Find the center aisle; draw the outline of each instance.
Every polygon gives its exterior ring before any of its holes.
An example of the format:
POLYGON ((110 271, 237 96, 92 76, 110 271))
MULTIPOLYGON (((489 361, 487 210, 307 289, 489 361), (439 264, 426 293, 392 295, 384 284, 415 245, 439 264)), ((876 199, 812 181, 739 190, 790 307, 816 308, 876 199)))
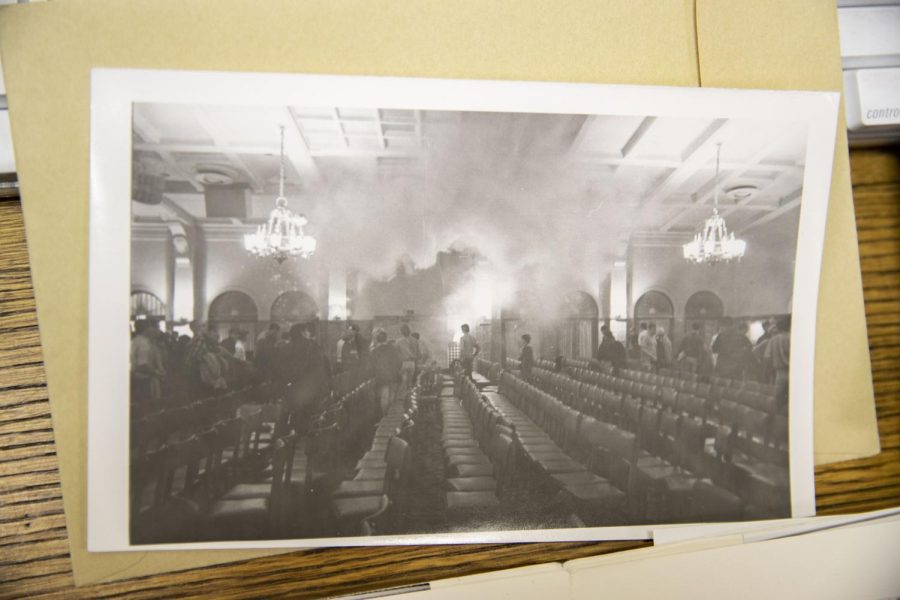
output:
POLYGON ((440 443, 441 433, 441 424, 436 394, 419 395, 420 410, 411 443, 412 457, 408 491, 409 495, 408 509, 404 517, 403 527, 409 533, 423 533, 442 532, 447 530, 446 517, 444 507, 444 484, 443 457, 440 443))

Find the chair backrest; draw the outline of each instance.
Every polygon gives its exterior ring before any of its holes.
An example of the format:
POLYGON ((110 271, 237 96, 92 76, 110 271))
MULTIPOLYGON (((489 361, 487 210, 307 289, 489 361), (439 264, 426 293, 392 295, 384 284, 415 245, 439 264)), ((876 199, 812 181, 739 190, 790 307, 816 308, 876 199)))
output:
POLYGON ((721 400, 718 404, 718 416, 720 424, 732 428, 736 427, 741 417, 741 405, 731 400, 721 400))
POLYGON ((490 449, 490 455, 489 457, 494 468, 495 478, 499 487, 503 488, 513 479, 514 453, 515 445, 512 437, 505 434, 499 434, 494 439, 490 449))
POLYGON ((645 406, 641 414, 639 433, 639 442, 642 449, 652 454, 657 451, 657 443, 659 432, 660 410, 649 406, 645 406))
POLYGON ((769 414, 746 406, 740 406, 738 409, 738 415, 737 426, 739 434, 748 437, 757 441, 764 442, 767 436, 767 432, 770 416, 769 414))
POLYGON ((195 436, 171 444, 164 467, 165 471, 160 491, 162 495, 159 500, 188 491, 194 483, 189 478, 192 463, 196 458, 199 445, 199 441, 195 436))
POLYGON ((640 399, 636 397, 627 397, 623 404, 622 417, 620 421, 620 425, 627 430, 632 432, 636 432, 639 426, 641 409, 642 405, 640 399))
POLYGON ((673 410, 675 409, 678 392, 674 387, 663 387, 660 396, 660 403, 666 410, 673 410))
POLYGON ((613 428, 606 439, 605 450, 607 462, 606 476, 615 486, 629 494, 631 485, 632 470, 637 450, 637 438, 635 434, 618 428, 613 428))
POLYGON ((778 449, 787 450, 789 442, 789 424, 788 417, 784 415, 775 415, 772 419, 770 426, 767 444, 778 449))
POLYGON ((171 449, 167 446, 163 446, 139 455, 132 455, 130 470, 130 496, 131 514, 133 518, 143 509, 147 509, 157 504, 162 497, 163 485, 162 480, 165 473, 165 467, 171 449))
POLYGON ((704 424, 702 420, 696 418, 684 417, 681 422, 677 440, 677 460, 678 464, 702 477, 707 476, 704 459, 704 424))
POLYGON ((665 411, 660 418, 659 431, 657 439, 657 451, 659 455, 671 461, 676 461, 678 432, 681 419, 680 415, 673 412, 665 411))

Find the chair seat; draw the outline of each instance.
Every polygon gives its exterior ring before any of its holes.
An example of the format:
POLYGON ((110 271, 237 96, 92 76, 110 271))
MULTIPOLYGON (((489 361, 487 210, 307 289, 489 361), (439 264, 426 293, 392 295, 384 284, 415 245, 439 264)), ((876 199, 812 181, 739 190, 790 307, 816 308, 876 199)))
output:
POLYGON ((447 462, 448 466, 452 467, 465 464, 472 465, 478 465, 485 464, 490 465, 491 463, 490 459, 482 453, 471 455, 452 455, 448 457, 447 462))
POLYGON ((538 447, 535 450, 523 449, 524 451, 530 459, 537 462, 546 461, 553 461, 572 460, 564 451, 557 447, 553 446, 548 446, 546 447, 538 447))
POLYGON ((607 480, 591 472, 585 470, 579 471, 563 473, 555 473, 551 477, 562 486, 595 485, 607 483, 607 480))
POLYGON ((520 446, 525 453, 529 455, 541 456, 553 454, 556 455, 565 455, 565 453, 554 443, 549 439, 544 441, 528 442, 521 442, 520 446))
POLYGON ((494 507, 500 506, 500 502, 496 495, 493 491, 472 491, 468 492, 448 492, 446 495, 447 510, 474 509, 494 507))
POLYGON ((365 468, 358 471, 352 480, 356 481, 379 480, 383 481, 385 477, 387 466, 379 468, 365 468))
POLYGON ((259 483, 255 484, 246 483, 239 484, 230 489, 222 498, 222 500, 236 500, 252 498, 268 498, 271 493, 271 483, 259 483))
POLYGON ((357 480, 343 481, 332 493, 332 498, 337 498, 358 496, 381 495, 384 491, 384 479, 378 480, 373 479, 371 480, 357 480))
POLYGON ((497 487, 497 481, 492 477, 484 476, 482 477, 452 478, 447 480, 449 487, 454 491, 466 492, 477 491, 494 491, 497 487))
POLYGON ((361 459, 356 465, 356 470, 369 469, 385 468, 387 465, 384 459, 361 459))
POLYGON ((456 456, 483 456, 482 450, 476 446, 467 446, 465 447, 453 447, 445 448, 445 456, 449 457, 456 456))
POLYGON ((542 472, 550 474, 561 473, 567 473, 584 471, 585 467, 579 463, 569 458, 562 459, 552 458, 535 461, 537 466, 542 472))
POLYGON ((473 438, 468 438, 466 439, 453 439, 445 440, 442 445, 445 449, 450 448, 458 448, 475 447, 479 447, 478 442, 473 438))
POLYGON ((442 433, 441 439, 442 441, 459 440, 463 440, 474 439, 475 435, 475 431, 465 431, 461 430, 457 431, 446 432, 442 433))
POLYGON ((694 487, 698 480, 698 478, 690 474, 684 473, 677 473, 665 478, 665 484, 668 492, 673 493, 687 493, 693 490, 694 487))
POLYGON ((386 448, 382 449, 370 450, 359 459, 358 463, 364 461, 383 461, 385 457, 386 453, 386 448))
POLYGON ((587 502, 619 502, 625 500, 625 493, 606 482, 598 484, 574 485, 565 487, 564 491, 578 501, 587 502))
POLYGON ((332 502, 332 506, 335 516, 340 520, 358 519, 361 520, 378 512, 382 506, 382 495, 374 495, 372 496, 364 496, 341 498, 336 499, 332 502))
POLYGON ((477 464, 461 464, 455 465, 454 470, 458 477, 462 478, 488 476, 493 476, 493 465, 488 461, 487 463, 477 464))
POLYGON ((210 513, 210 518, 216 520, 224 519, 241 518, 263 517, 268 514, 268 498, 247 498, 243 499, 238 499, 220 500, 214 504, 210 513))
POLYGON ((789 477, 787 469, 777 465, 736 457, 732 463, 734 467, 744 472, 750 477, 758 482, 771 487, 787 487, 789 484, 789 477))

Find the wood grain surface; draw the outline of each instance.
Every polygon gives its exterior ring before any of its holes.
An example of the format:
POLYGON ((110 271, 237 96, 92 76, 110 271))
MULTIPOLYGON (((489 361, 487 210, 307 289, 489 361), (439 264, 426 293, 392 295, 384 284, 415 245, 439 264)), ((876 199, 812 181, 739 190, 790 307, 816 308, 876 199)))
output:
MULTIPOLYGON (((0 200, 0 598, 40 597, 53 598, 141 598, 213 596, 219 598, 319 597, 619 551, 644 545, 640 542, 566 543, 325 549, 305 551, 237 563, 77 588, 73 587, 53 436, 21 211, 17 200, 0 200)), ((848 513, 900 505, 900 148, 851 151, 851 162, 869 337, 882 453, 872 458, 835 464, 816 470, 817 503, 820 514, 848 513)))

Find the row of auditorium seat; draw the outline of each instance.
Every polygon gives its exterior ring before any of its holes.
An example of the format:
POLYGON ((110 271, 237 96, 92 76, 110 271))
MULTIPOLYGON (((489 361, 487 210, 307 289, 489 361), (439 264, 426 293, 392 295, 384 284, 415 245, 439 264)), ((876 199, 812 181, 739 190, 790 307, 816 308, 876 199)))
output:
MULTIPOLYGON (((740 512, 741 499, 749 503, 748 513, 771 513, 782 511, 788 498, 786 439, 786 420, 778 420, 784 430, 779 435, 785 443, 771 445, 759 439, 752 419, 729 416, 730 424, 709 422, 690 412, 690 406, 664 402, 661 397, 654 403, 632 396, 618 395, 610 390, 600 391, 600 406, 616 405, 616 410, 587 412, 567 404, 504 371, 501 377, 501 396, 528 400, 524 406, 534 421, 568 451, 577 451, 570 440, 582 438, 580 434, 602 425, 615 428, 635 436, 637 446, 630 489, 639 497, 630 499, 639 505, 660 495, 658 482, 649 486, 645 480, 653 474, 673 487, 672 473, 678 471, 693 474, 686 480, 707 499, 705 506, 712 502, 723 516, 740 512)), ((496 364, 486 368, 494 377, 499 370, 496 364)), ((685 506, 698 506, 695 500, 685 506)), ((748 409, 736 410, 746 415, 748 409)))
POLYGON ((597 383, 582 382, 563 373, 534 369, 529 378, 530 382, 561 399, 567 405, 607 421, 635 425, 635 404, 649 404, 698 418, 712 426, 723 425, 730 428, 737 422, 747 425, 754 439, 787 451, 787 416, 778 412, 774 397, 754 392, 731 388, 713 388, 708 384, 698 384, 694 382, 683 382, 681 389, 605 375, 598 375, 597 383))
MULTIPOLYGON (((277 404, 290 395, 290 384, 284 387, 271 382, 263 382, 257 385, 199 399, 189 403, 142 414, 132 411, 130 434, 130 447, 133 454, 140 454, 173 440, 179 440, 193 433, 210 427, 222 419, 233 417, 241 407, 250 405, 264 407, 264 413, 271 415, 277 404)), ((345 372, 335 376, 332 381, 332 390, 329 395, 332 401, 337 401, 363 382, 363 375, 358 372, 345 372)), ((322 404, 330 404, 327 400, 322 404)))
MULTIPOLYGON (((563 371, 585 382, 596 383, 597 374, 615 375, 644 383, 650 383, 681 387, 682 382, 688 383, 709 384, 714 387, 740 389, 770 395, 774 394, 774 386, 749 379, 736 379, 698 373, 676 368, 662 368, 655 372, 648 370, 644 364, 639 362, 632 362, 622 369, 615 369, 610 362, 606 361, 565 358, 562 362, 563 371)), ((559 367, 552 361, 544 359, 535 362, 534 367, 556 372, 559 367)), ((505 363, 506 369, 521 370, 520 361, 507 357, 505 363)), ((489 361, 482 359, 476 359, 476 363, 480 361, 489 365, 489 361)))
POLYGON ((409 439, 415 428, 415 420, 418 410, 418 385, 412 391, 408 399, 397 399, 390 404, 386 412, 377 423, 366 450, 356 463, 352 478, 343 480, 330 494, 331 513, 335 520, 337 531, 343 535, 371 535, 391 530, 405 506, 411 462, 411 449, 409 439))
MULTIPOLYGON (((625 517, 627 498, 623 490, 591 469, 591 465, 573 458, 571 451, 557 444, 562 440, 555 432, 550 433, 505 395, 495 391, 479 391, 473 383, 462 377, 459 382, 459 394, 462 398, 461 406, 475 423, 480 423, 481 439, 488 433, 490 439, 480 441, 482 447, 490 448, 489 460, 471 460, 464 453, 468 447, 456 448, 460 441, 458 429, 444 430, 445 451, 448 455, 448 465, 458 477, 447 480, 451 491, 447 493, 447 509, 485 508, 497 505, 507 487, 521 485, 534 492, 548 488, 558 496, 553 501, 567 504, 568 510, 582 520, 605 524, 621 523, 625 517), (495 479, 498 497, 494 497, 491 478, 495 479)), ((601 440, 611 449, 619 449, 624 438, 627 446, 629 434, 615 431, 601 440)), ((447 423, 447 411, 454 409, 453 403, 446 403, 445 419, 447 423)), ((606 475, 615 476, 614 469, 608 469, 606 475)))
POLYGON ((444 459, 447 491, 445 495, 446 516, 449 522, 455 525, 462 519, 484 516, 484 511, 493 511, 500 507, 500 500, 512 478, 515 457, 512 435, 514 430, 501 421, 498 411, 490 410, 485 403, 480 402, 476 384, 467 378, 459 378, 455 388, 447 387, 439 398, 442 423, 441 445, 444 459))
MULTIPOLYGON (((706 384, 685 380, 661 379, 651 373, 642 373, 636 380, 599 374, 594 385, 571 380, 563 374, 536 369, 529 380, 539 387, 556 395, 565 402, 608 422, 623 423, 633 430, 637 421, 638 404, 647 404, 700 419, 709 426, 708 431, 722 426, 729 432, 737 428, 748 433, 751 439, 770 448, 769 456, 782 455, 777 463, 786 463, 788 446, 788 418, 778 410, 774 397, 749 389, 706 384)), ((633 376, 637 374, 624 372, 633 376)))
MULTIPOLYGON (((631 517, 651 521, 686 521, 698 518, 716 520, 738 518, 745 513, 745 503, 728 479, 723 456, 706 452, 704 424, 697 419, 650 407, 640 415, 641 425, 636 432, 602 421, 565 405, 557 399, 508 373, 504 373, 501 380, 501 393, 517 401, 536 423, 551 434, 561 448, 609 479, 626 493, 628 511, 631 517), (703 511, 697 512, 697 507, 704 507, 703 511)), ((764 510, 752 506, 747 513, 760 512, 764 510)))
POLYGON ((283 536, 283 524, 287 517, 288 497, 296 499, 311 485, 317 473, 331 469, 329 463, 342 447, 341 424, 357 423, 360 428, 365 426, 355 413, 366 404, 360 399, 372 395, 371 382, 364 382, 352 390, 326 403, 324 411, 303 424, 304 440, 299 440, 292 420, 298 416, 287 410, 279 397, 264 405, 245 401, 259 399, 259 395, 234 393, 201 402, 208 405, 218 401, 208 415, 217 421, 187 420, 172 431, 145 433, 139 428, 147 423, 146 418, 138 420, 136 431, 157 443, 134 447, 131 458, 131 511, 132 539, 137 543, 165 542, 283 536), (307 465, 307 456, 315 457, 307 465))

